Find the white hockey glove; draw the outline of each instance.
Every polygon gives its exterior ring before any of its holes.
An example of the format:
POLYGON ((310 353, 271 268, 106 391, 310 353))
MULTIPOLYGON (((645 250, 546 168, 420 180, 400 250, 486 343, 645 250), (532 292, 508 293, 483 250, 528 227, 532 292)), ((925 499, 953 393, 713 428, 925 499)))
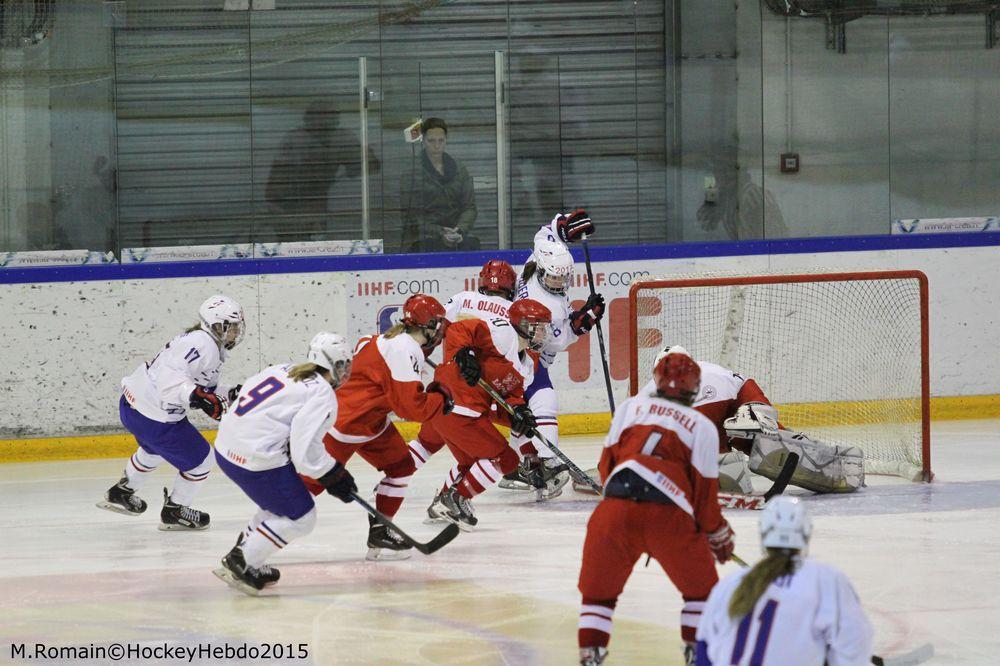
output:
POLYGON ((773 436, 778 433, 777 411, 773 406, 763 403, 754 402, 741 405, 734 416, 725 420, 723 425, 726 432, 730 437, 745 438, 752 438, 758 434, 773 436))

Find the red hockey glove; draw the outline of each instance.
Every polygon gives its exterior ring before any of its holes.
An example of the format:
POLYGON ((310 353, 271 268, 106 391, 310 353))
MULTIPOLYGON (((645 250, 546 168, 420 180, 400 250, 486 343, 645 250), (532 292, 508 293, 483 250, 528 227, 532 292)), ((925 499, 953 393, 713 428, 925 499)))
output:
POLYGON ((734 551, 734 534, 728 522, 723 518, 722 522, 716 530, 708 534, 707 537, 710 549, 719 563, 724 563, 729 560, 734 551))
POLYGON ((428 393, 437 393, 443 396, 444 402, 442 409, 442 414, 447 415, 454 409, 454 402, 451 390, 446 386, 437 381, 434 381, 428 384, 425 390, 428 393))
POLYGON ((591 295, 583 306, 578 310, 570 313, 570 322, 571 328, 576 335, 580 336, 590 331, 595 324, 602 319, 605 311, 605 302, 602 295, 596 293, 591 295))
POLYGON ((189 407, 195 409, 200 409, 206 413, 209 417, 215 420, 221 420, 224 410, 224 404, 225 400, 222 396, 218 395, 213 392, 201 387, 196 387, 189 397, 189 407))
POLYGON ((476 357, 473 348, 469 347, 464 347, 457 352, 454 358, 456 364, 463 379, 470 387, 476 385, 481 376, 481 367, 479 361, 476 357))
POLYGON ((595 230, 594 224, 584 209, 576 209, 570 213, 557 215, 556 224, 556 230, 561 240, 565 243, 571 243, 577 241, 585 234, 589 236, 593 234, 595 230))
POLYGON ((534 434, 537 426, 536 418, 530 409, 527 405, 518 405, 513 408, 514 413, 510 415, 510 425, 512 434, 519 437, 530 436, 534 434))
POLYGON ((350 503, 353 499, 350 494, 357 492, 357 487, 352 475, 346 469, 343 465, 337 462, 332 469, 317 480, 326 490, 330 494, 336 497, 346 503, 350 503))

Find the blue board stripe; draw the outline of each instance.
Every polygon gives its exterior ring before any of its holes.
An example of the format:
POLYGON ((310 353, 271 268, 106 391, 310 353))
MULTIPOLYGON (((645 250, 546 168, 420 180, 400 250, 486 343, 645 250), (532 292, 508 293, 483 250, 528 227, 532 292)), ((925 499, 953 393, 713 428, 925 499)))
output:
MULTIPOLYGON (((526 250, 492 250, 475 252, 451 253, 279 258, 178 262, 11 268, 0 269, 0 284, 9 284, 227 276, 322 272, 342 272, 450 267, 478 267, 490 259, 501 258, 515 265, 522 263, 530 253, 526 250)), ((805 238, 617 246, 591 246, 591 260, 597 262, 713 257, 897 250, 939 249, 969 247, 1000 246, 1000 232, 972 232, 964 233, 805 238)), ((583 262, 582 248, 573 249, 575 260, 583 262)))

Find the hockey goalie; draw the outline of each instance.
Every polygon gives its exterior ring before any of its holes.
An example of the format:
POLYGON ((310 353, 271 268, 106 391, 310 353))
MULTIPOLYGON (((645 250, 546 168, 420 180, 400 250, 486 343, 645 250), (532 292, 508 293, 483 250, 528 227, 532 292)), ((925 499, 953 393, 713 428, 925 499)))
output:
MULTIPOLYGON (((751 493, 750 471, 772 480, 776 479, 789 453, 798 453, 799 462, 790 480, 790 484, 818 493, 852 493, 864 484, 864 453, 857 447, 831 445, 786 428, 779 423, 778 412, 755 381, 716 364, 698 360, 702 375, 701 390, 692 407, 708 417, 720 431, 720 489, 729 492, 751 493)), ((670 346, 659 352, 655 362, 672 353, 687 353, 681 346, 670 346)), ((639 393, 650 393, 656 389, 651 380, 639 393)))

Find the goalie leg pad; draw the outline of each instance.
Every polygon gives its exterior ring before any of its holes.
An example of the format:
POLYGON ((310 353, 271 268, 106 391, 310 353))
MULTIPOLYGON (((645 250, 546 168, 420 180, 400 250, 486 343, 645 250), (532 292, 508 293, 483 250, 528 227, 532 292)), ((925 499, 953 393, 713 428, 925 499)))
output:
POLYGON ((804 434, 783 429, 773 436, 756 436, 749 462, 750 470, 773 480, 777 477, 789 451, 799 454, 799 462, 790 484, 818 493, 842 493, 853 492, 864 484, 864 466, 863 453, 859 448, 832 445, 811 439, 804 434))
POLYGON ((747 461, 747 456, 741 453, 733 451, 719 456, 719 488, 722 492, 748 494, 753 493, 753 487, 751 481, 751 473, 747 461))

